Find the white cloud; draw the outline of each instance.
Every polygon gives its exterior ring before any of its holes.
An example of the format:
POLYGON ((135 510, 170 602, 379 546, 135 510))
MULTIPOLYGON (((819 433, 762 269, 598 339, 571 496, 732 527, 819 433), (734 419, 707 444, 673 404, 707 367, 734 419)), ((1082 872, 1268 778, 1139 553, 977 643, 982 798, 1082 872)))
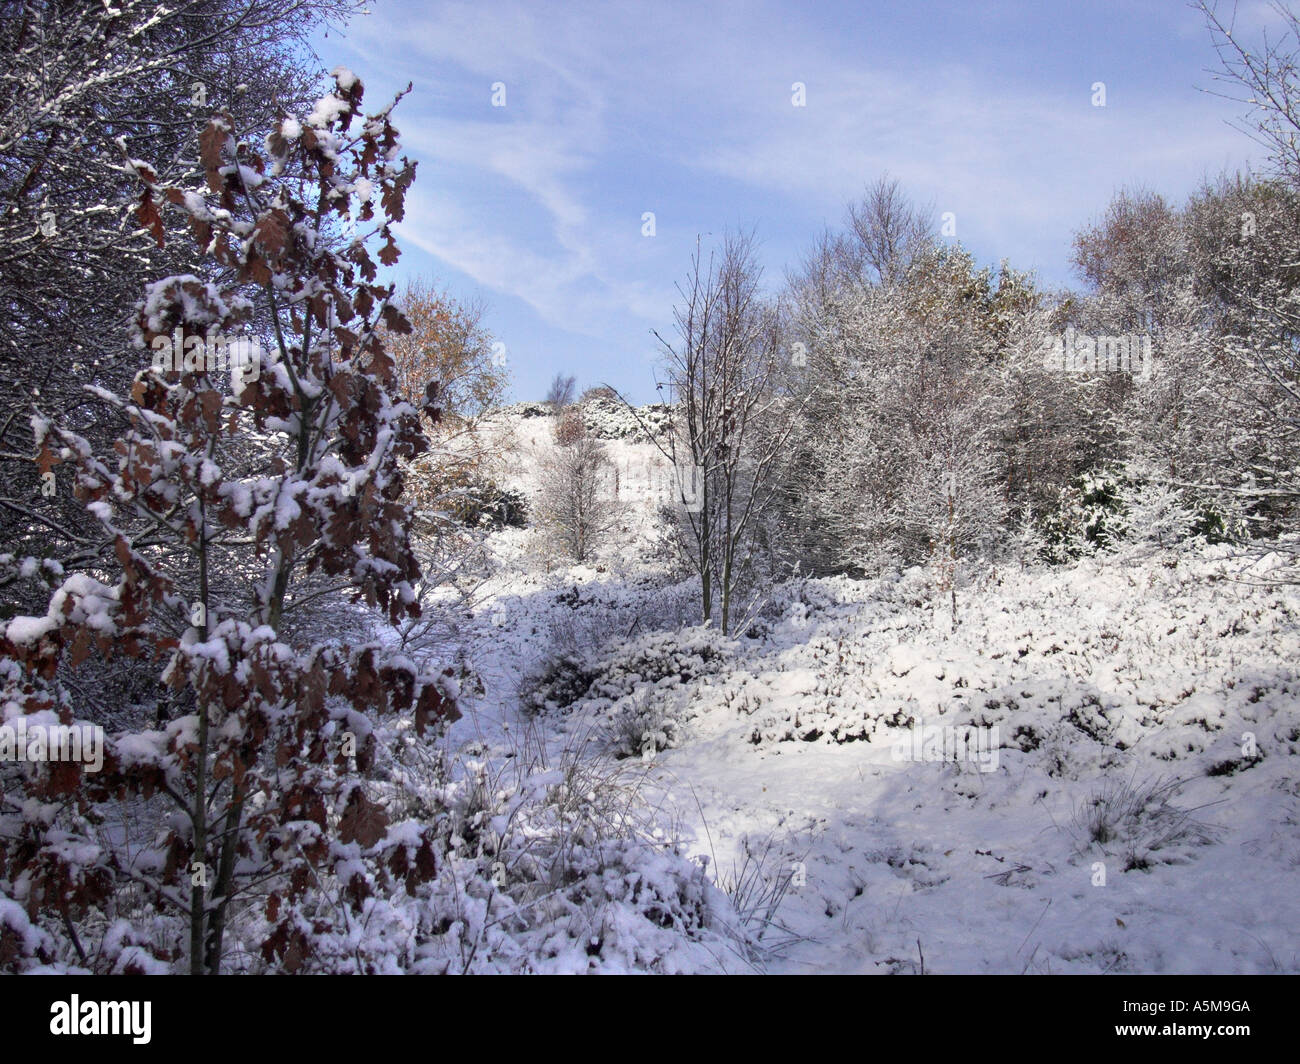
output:
POLYGON ((1070 96, 1048 81, 1013 77, 966 64, 919 63, 920 41, 910 55, 856 55, 782 6, 750 7, 526 6, 454 3, 372 17, 354 33, 356 47, 438 91, 413 97, 401 122, 409 145, 426 163, 403 235, 481 283, 524 300, 550 322, 581 331, 611 328, 629 316, 660 320, 680 263, 665 263, 657 253, 629 254, 626 236, 633 212, 624 186, 642 189, 651 177, 706 202, 736 182, 753 190, 755 199, 835 218, 867 182, 887 169, 918 198, 959 214, 959 237, 974 232, 1014 259, 1041 254, 1049 238, 1064 249, 1079 212, 1099 211, 1116 186, 1140 181, 1164 191, 1240 158, 1243 138, 1220 121, 1225 109, 1201 92, 1147 96, 1123 81, 1109 84, 1108 108, 1092 109, 1088 84, 1070 96), (489 84, 506 81, 509 101, 504 113, 488 107, 489 84), (808 107, 791 107, 790 85, 807 83, 808 107), (635 158, 660 157, 649 174, 629 171, 635 158))

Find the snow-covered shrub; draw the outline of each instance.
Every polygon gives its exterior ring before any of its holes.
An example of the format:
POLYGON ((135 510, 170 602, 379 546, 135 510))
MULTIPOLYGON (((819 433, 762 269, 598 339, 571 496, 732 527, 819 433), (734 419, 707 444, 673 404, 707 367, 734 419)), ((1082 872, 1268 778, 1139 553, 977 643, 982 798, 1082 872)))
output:
POLYGON ((1203 502, 1196 505, 1190 530, 1191 535, 1204 540, 1210 544, 1237 543, 1243 542, 1247 537, 1245 522, 1214 502, 1203 502))
POLYGON ((632 838, 598 838, 586 843, 558 835, 540 841, 534 860, 523 860, 523 851, 505 854, 515 860, 510 877, 502 883, 479 868, 465 869, 457 863, 439 883, 430 908, 446 915, 417 943, 411 973, 629 974, 634 973, 682 974, 726 971, 725 953, 739 952, 726 899, 708 880, 703 869, 681 854, 632 838))
POLYGON ((599 661, 587 697, 608 699, 614 701, 632 694, 643 684, 661 688, 691 683, 720 669, 736 644, 709 626, 697 626, 677 632, 651 634, 619 648, 599 661))
POLYGON ((525 683, 521 699, 525 707, 534 711, 566 709, 580 702, 604 701, 608 706, 632 696, 645 687, 662 689, 687 684, 717 671, 736 645, 709 626, 698 626, 677 632, 649 633, 611 651, 590 655, 579 652, 565 654, 543 666, 536 676, 525 683))
POLYGON ((1170 549, 1196 537, 1212 544, 1242 541, 1245 526, 1220 505, 1211 501, 1197 501, 1182 489, 1140 463, 1123 471, 1105 470, 1082 474, 1059 494, 1056 506, 1035 526, 1022 526, 1018 537, 1022 546, 1035 549, 1044 560, 1060 564, 1100 550, 1114 549, 1123 543, 1136 550, 1147 548, 1170 549))
POLYGON ((1173 483, 1161 472, 1139 463, 1121 481, 1119 508, 1123 516, 1123 537, 1131 546, 1140 550, 1144 545, 1168 549, 1195 539, 1211 544, 1236 543, 1245 540, 1245 525, 1226 507, 1217 501, 1200 498, 1173 483))
POLYGON ((493 411, 491 416, 496 417, 515 416, 525 419, 530 419, 550 417, 554 411, 544 402, 520 402, 501 407, 493 411))
POLYGON ((1126 482, 1120 474, 1108 470, 1081 474, 1072 484, 1061 491, 1055 507, 1042 519, 1041 532, 1047 561, 1061 563, 1108 547, 1123 536, 1128 528, 1123 497, 1126 482))
MULTIPOLYGON (((447 762, 444 781, 431 788, 424 770, 403 774, 409 806, 431 809, 439 853, 439 871, 419 905, 404 908, 409 934, 392 937, 393 953, 382 968, 429 973, 492 972, 528 973, 633 972, 681 973, 725 970, 725 954, 744 954, 744 932, 727 899, 675 840, 664 837, 638 793, 641 777, 638 764, 590 757, 579 740, 567 746, 553 764, 544 758, 490 757, 475 743, 447 762)), ((402 744, 396 759, 414 768, 422 763, 425 746, 402 744)), ((339 970, 348 970, 348 961, 340 955, 339 970)))
POLYGON ((42 965, 55 957, 56 944, 52 936, 31 921, 23 907, 0 894, 0 973, 20 974, 42 965))
POLYGON ((519 696, 521 705, 526 711, 533 712, 566 708, 580 700, 586 693, 596 675, 590 662, 578 653, 565 653, 543 664, 533 672, 525 674, 520 683, 519 696))
POLYGON ((674 711, 677 707, 643 687, 629 697, 621 700, 611 715, 611 728, 616 757, 622 758, 639 756, 645 758, 657 752, 677 746, 682 736, 681 722, 674 711))
POLYGON ((1186 541, 1192 533, 1193 516, 1181 491, 1159 481, 1144 480, 1133 483, 1125 493, 1124 503, 1128 524, 1126 539, 1130 547, 1141 549, 1145 546, 1166 549, 1175 547, 1186 541))
POLYGON ((672 409, 666 404, 652 404, 632 410, 613 394, 604 394, 604 390, 597 389, 584 394, 580 402, 581 416, 588 434, 596 438, 609 440, 620 439, 647 441, 651 435, 661 436, 667 433, 671 425, 672 409))
POLYGON ((502 488, 491 479, 467 483, 462 491, 453 498, 450 509, 453 517, 468 527, 524 527, 527 519, 527 504, 522 492, 502 488))

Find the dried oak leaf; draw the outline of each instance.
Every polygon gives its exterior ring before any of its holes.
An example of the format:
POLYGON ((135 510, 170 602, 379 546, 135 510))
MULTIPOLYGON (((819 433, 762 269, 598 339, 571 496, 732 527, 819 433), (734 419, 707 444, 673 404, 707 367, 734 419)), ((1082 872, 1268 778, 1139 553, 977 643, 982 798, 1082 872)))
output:
POLYGON ((137 220, 141 227, 149 230, 154 237, 159 248, 164 246, 164 232, 161 214, 153 200, 150 189, 146 188, 141 195, 140 205, 137 210, 137 220))
POLYGON ((228 138, 228 124, 219 116, 214 116, 209 122, 200 136, 200 158, 205 170, 209 189, 214 193, 224 191, 224 182, 220 174, 222 163, 222 153, 228 138))
POLYGON ((358 786, 352 791, 339 824, 340 840, 345 843, 357 841, 365 848, 369 848, 383 838, 388 825, 388 821, 382 806, 369 800, 358 786))

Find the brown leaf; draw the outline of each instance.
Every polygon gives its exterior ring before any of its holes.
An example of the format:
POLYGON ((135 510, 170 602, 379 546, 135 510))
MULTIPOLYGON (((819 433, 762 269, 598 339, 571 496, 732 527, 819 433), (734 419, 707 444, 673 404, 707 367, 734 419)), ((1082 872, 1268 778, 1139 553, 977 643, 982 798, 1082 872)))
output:
POLYGON ((262 258, 255 253, 250 253, 246 268, 247 273, 258 285, 268 285, 271 280, 271 272, 262 258))
POLYGON ((91 641, 90 629, 83 627, 78 629, 77 633, 70 650, 69 661, 74 668, 78 666, 85 660, 89 653, 91 641))
POLYGON ((228 234, 222 232, 219 236, 214 251, 214 255, 218 262, 224 265, 231 266, 235 265, 237 260, 230 243, 228 234))
POLYGON ((361 788, 357 787, 353 790, 339 824, 340 840, 345 843, 356 841, 366 848, 373 846, 384 836, 388 823, 386 815, 382 807, 366 798, 361 788))
POLYGON ((50 447, 48 441, 44 441, 35 459, 38 470, 43 474, 50 471, 60 460, 50 447))
POLYGON ((190 222, 196 243, 200 250, 206 251, 212 240, 212 226, 207 222, 195 218, 191 218, 190 222))
POLYGON ((384 306, 382 314, 385 327, 391 332, 401 334, 410 334, 412 330, 411 322, 391 303, 384 306))
POLYGON ((346 372, 339 372, 334 374, 329 383, 328 388, 342 406, 348 403, 353 385, 353 375, 346 372))
POLYGON ((381 206, 391 221, 402 221, 404 217, 404 195, 414 179, 415 171, 415 164, 408 162, 402 172, 390 183, 386 183, 383 187, 381 195, 381 206))
POLYGON ((417 734, 422 735, 429 725, 440 720, 454 721, 460 718, 460 712, 453 701, 447 698, 432 684, 427 684, 422 688, 417 702, 414 720, 417 734))
POLYGON ((205 170, 209 189, 214 193, 223 191, 224 183, 219 172, 223 162, 222 153, 228 137, 227 126, 219 116, 214 116, 209 122, 200 136, 200 158, 205 170))
POLYGON ((204 422, 210 432, 215 433, 220 430, 220 413, 223 401, 220 394, 214 390, 209 389, 201 393, 200 403, 203 415, 204 422))
POLYGON ((141 195, 141 201, 137 211, 137 219, 141 227, 149 230, 154 237, 160 249, 164 246, 164 231, 161 216, 152 198, 151 192, 147 187, 141 195))
POLYGON ((263 215, 258 221, 253 232, 254 240, 267 253, 269 258, 277 258, 283 251, 288 237, 288 219, 282 210, 274 209, 263 215))

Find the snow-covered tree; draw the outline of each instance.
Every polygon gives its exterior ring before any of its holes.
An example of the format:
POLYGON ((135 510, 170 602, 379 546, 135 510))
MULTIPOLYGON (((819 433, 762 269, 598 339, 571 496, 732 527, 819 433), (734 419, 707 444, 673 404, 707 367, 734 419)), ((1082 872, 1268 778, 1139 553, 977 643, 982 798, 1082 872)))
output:
POLYGON ((558 424, 555 444, 542 459, 536 512, 538 520, 555 547, 574 562, 584 563, 590 560, 603 539, 614 525, 618 512, 612 489, 612 467, 602 443, 582 430, 580 417, 558 424), (565 424, 572 426, 567 435, 558 430, 565 424))
POLYGON ((995 292, 989 271, 979 271, 961 249, 932 246, 915 252, 908 269, 890 283, 864 285, 849 272, 836 285, 795 283, 792 332, 806 351, 807 367, 801 384, 805 398, 784 470, 783 504, 797 531, 794 537, 815 569, 867 570, 893 560, 914 563, 934 556, 940 545, 949 565, 975 542, 990 542, 1001 525, 1005 503, 999 490, 996 454, 1001 413, 997 390, 995 292))
POLYGON ((783 351, 781 318, 776 307, 760 296, 761 275, 753 234, 729 233, 707 260, 698 245, 675 312, 676 338, 659 337, 666 370, 666 385, 673 404, 674 429, 663 449, 676 473, 678 512, 688 558, 701 582, 701 617, 706 622, 713 620, 728 634, 744 605, 738 601, 750 574, 751 547, 763 529, 764 517, 777 489, 775 474, 790 435, 796 403, 783 389, 789 353, 783 351))
POLYGON ((995 424, 992 403, 949 392, 914 429, 899 440, 903 470, 901 483, 889 511, 903 537, 926 544, 939 591, 948 593, 953 629, 958 625, 958 589, 963 562, 990 550, 1001 536, 1005 520, 1005 501, 998 482, 992 438, 995 424))
POLYGON ((4 717, 71 723, 81 707, 62 678, 91 656, 125 655, 151 662, 174 697, 169 714, 109 735, 101 772, 65 762, 6 772, 0 796, 0 894, 19 903, 42 930, 27 949, 0 951, 11 968, 39 961, 84 967, 218 972, 232 948, 273 968, 295 971, 344 942, 360 922, 433 875, 435 855, 427 824, 395 824, 365 779, 374 763, 376 726, 383 714, 412 714, 418 731, 456 713, 454 681, 377 645, 295 641, 287 619, 314 574, 323 574, 395 622, 419 613, 401 464, 429 448, 416 409, 400 398, 378 324, 401 333, 407 326, 366 245, 377 237, 383 264, 398 258, 390 224, 400 219, 415 167, 403 157, 389 107, 363 118, 361 81, 338 68, 334 88, 303 118, 284 118, 258 151, 226 112, 212 116, 200 137, 201 185, 167 183, 143 160, 127 162, 140 185, 138 223, 163 233, 162 211, 175 209, 186 218, 200 253, 225 268, 227 285, 183 273, 150 284, 136 310, 132 346, 140 366, 128 396, 93 387, 87 395, 120 418, 121 438, 101 454, 72 426, 34 415, 39 474, 67 479, 113 547, 94 572, 65 573, 57 563, 13 560, 52 588, 45 615, 14 617, 0 631, 4 717), (322 238, 329 218, 346 216, 355 203, 364 229, 341 249, 322 238), (133 950, 102 950, 90 940, 107 936, 133 950), (265 337, 248 330, 260 307, 269 326, 265 337))
MULTIPOLYGON (((0 312, 0 374, 7 383, 0 397, 0 539, 21 549, 56 554, 69 569, 92 569, 103 546, 99 530, 64 489, 47 494, 28 460, 28 417, 31 403, 73 424, 98 447, 110 446, 119 427, 113 414, 86 401, 85 384, 128 392, 136 366, 125 341, 133 304, 147 280, 192 269, 181 249, 188 224, 176 211, 162 216, 161 230, 138 222, 139 186, 124 161, 127 155, 155 160, 160 180, 186 183, 196 174, 194 139, 213 109, 229 112, 244 136, 261 137, 280 114, 309 110, 323 83, 309 40, 322 25, 360 8, 359 0, 117 0, 111 3, 14 0, 0 7, 0 312)), ((219 280, 227 268, 214 262, 193 267, 205 278, 219 280)), ((8 587, 26 609, 38 605, 19 586, 8 587)))

